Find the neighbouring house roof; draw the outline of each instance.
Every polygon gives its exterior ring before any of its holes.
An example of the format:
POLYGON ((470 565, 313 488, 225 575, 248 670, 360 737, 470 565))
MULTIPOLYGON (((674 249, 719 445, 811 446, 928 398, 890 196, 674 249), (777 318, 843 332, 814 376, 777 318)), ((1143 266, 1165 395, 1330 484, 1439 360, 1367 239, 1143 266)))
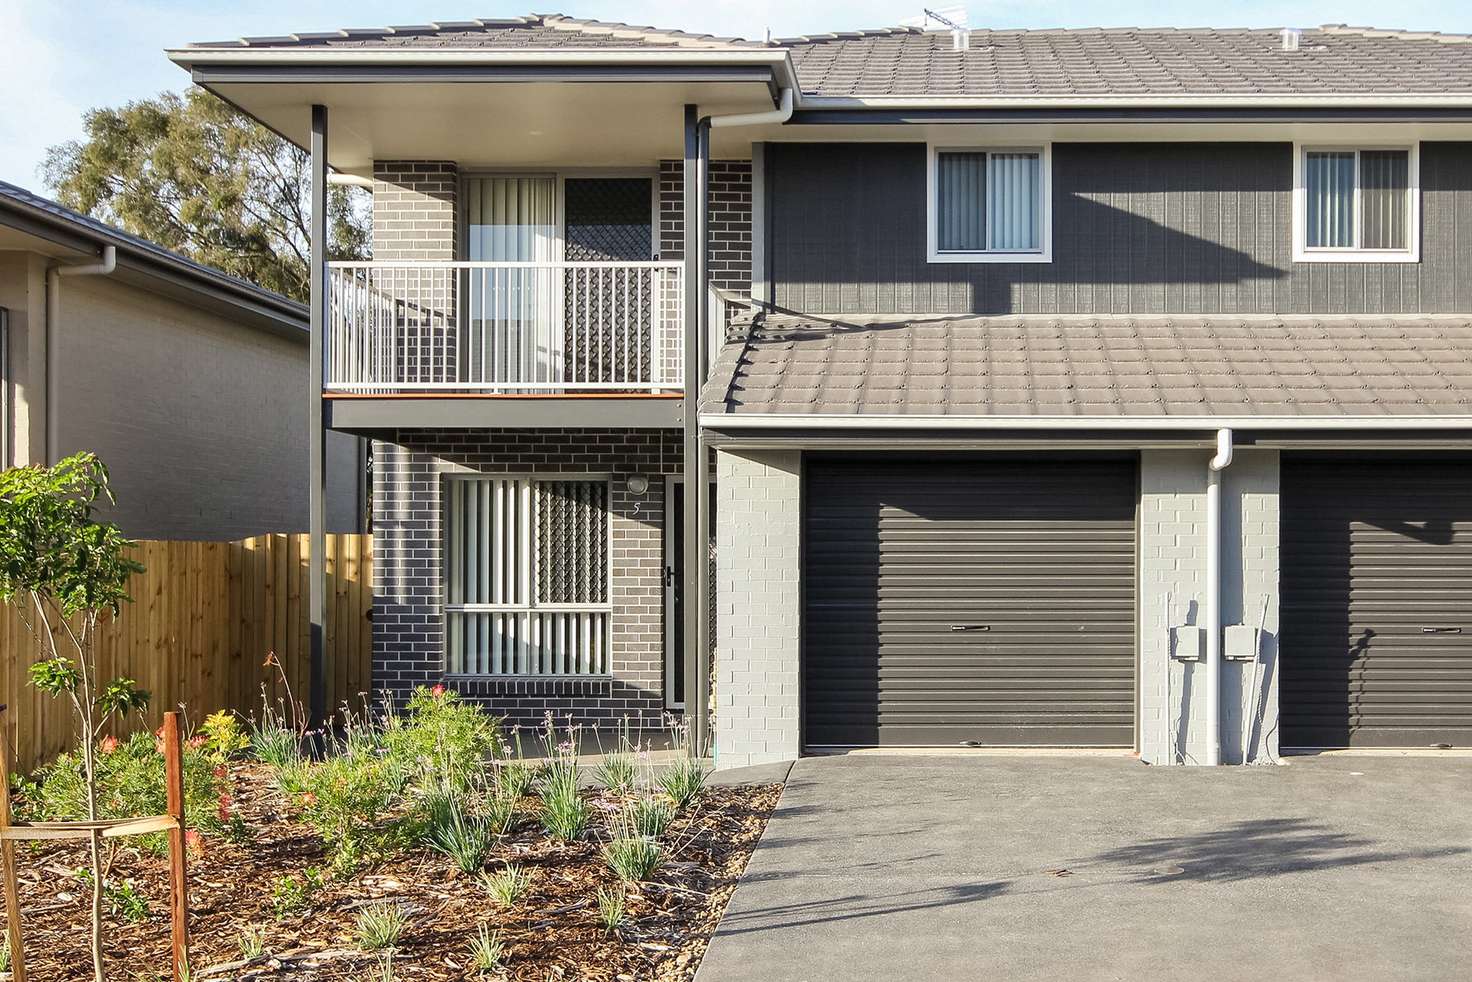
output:
POLYGON ((901 27, 756 41, 544 14, 521 17, 238 39, 190 46, 198 52, 219 49, 480 50, 485 52, 695 49, 724 51, 782 50, 791 58, 803 95, 818 98, 975 98, 1314 97, 1396 95, 1448 96, 1472 94, 1472 36, 1330 25, 1302 31, 1299 50, 1285 52, 1278 29, 1153 28, 973 30, 968 51, 953 51, 951 33, 901 27))
POLYGON ((308 325, 308 308, 301 303, 191 259, 12 184, 0 181, 0 226, 10 226, 54 241, 67 248, 96 251, 107 244, 115 247, 119 269, 153 279, 168 281, 176 293, 191 294, 217 307, 222 304, 291 333, 305 335, 308 325))
POLYGON ((715 426, 757 416, 885 416, 974 417, 995 424, 1009 418, 1138 418, 1143 426, 1169 418, 1324 417, 1342 418, 1472 416, 1472 325, 1466 317, 1031 316, 910 318, 861 322, 798 316, 760 317, 744 341, 725 345, 702 397, 702 414, 715 426))
POLYGON ((295 48, 316 47, 339 48, 442 48, 535 49, 673 47, 717 48, 741 48, 766 47, 763 43, 676 30, 575 18, 554 14, 492 19, 484 19, 377 28, 351 28, 335 31, 246 38, 192 45, 199 48, 295 48))

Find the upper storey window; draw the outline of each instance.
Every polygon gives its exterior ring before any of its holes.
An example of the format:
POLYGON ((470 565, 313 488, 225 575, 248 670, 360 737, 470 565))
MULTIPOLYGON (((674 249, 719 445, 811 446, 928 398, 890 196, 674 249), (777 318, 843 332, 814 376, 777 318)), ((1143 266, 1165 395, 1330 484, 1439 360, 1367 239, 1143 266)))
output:
POLYGON ((931 262, 1051 262, 1051 158, 1048 146, 995 148, 930 148, 928 175, 928 257, 931 262))
POLYGON ((1419 260, 1419 148, 1412 147, 1298 147, 1296 158, 1294 252, 1295 262, 1414 262, 1419 260))

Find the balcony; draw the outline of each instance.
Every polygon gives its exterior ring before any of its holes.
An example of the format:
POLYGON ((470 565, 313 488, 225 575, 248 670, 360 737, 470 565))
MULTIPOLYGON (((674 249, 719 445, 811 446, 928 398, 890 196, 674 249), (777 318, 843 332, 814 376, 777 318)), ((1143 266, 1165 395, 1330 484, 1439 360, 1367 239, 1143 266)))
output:
POLYGON ((330 262, 325 384, 328 393, 368 395, 552 396, 679 393, 683 378, 683 263, 675 262, 330 262))

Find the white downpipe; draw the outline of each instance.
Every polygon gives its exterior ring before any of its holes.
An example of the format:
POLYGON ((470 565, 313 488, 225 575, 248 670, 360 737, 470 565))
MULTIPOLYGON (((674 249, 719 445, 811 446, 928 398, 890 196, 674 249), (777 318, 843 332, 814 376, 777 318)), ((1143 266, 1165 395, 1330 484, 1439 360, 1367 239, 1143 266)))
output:
POLYGON ((99 262, 71 265, 53 264, 48 267, 46 277, 45 360, 45 442, 46 464, 53 465, 59 461, 59 444, 60 360, 58 355, 60 307, 60 276, 109 275, 116 269, 116 248, 112 245, 103 245, 99 262))
POLYGON ((790 88, 782 88, 779 98, 779 108, 771 111, 708 117, 711 128, 731 127, 785 123, 791 118, 794 106, 794 90, 790 88))
POLYGON ((1221 648, 1222 634, 1221 591, 1221 495, 1222 471, 1231 464, 1233 457, 1233 430, 1222 427, 1217 434, 1217 453, 1208 463, 1208 479, 1206 503, 1206 659, 1207 677, 1206 681, 1207 765, 1214 766, 1221 764, 1221 648))

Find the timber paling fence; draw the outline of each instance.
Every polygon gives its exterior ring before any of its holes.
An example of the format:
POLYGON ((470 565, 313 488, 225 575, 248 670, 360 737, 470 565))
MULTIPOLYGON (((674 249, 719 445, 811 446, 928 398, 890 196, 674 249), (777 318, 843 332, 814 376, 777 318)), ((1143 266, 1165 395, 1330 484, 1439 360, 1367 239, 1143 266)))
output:
MULTIPOLYGON (((105 617, 97 632, 101 679, 128 676, 152 694, 146 717, 129 719, 116 733, 159 727, 165 712, 183 707, 189 725, 196 726, 208 713, 227 708, 247 715, 260 713, 262 685, 273 704, 286 697, 286 684, 299 705, 310 705, 308 595, 308 536, 276 534, 229 542, 140 541, 132 554, 146 568, 130 582, 132 601, 115 618, 105 617), (273 651, 283 670, 265 664, 273 651)), ((370 535, 327 535, 326 563, 327 579, 325 648, 327 707, 360 703, 360 695, 371 690, 372 541, 370 535)), ((75 725, 69 702, 42 694, 28 684, 28 668, 46 654, 17 609, 0 606, 0 651, 5 656, 0 678, 0 704, 7 704, 15 766, 23 773, 75 745, 75 725)))

